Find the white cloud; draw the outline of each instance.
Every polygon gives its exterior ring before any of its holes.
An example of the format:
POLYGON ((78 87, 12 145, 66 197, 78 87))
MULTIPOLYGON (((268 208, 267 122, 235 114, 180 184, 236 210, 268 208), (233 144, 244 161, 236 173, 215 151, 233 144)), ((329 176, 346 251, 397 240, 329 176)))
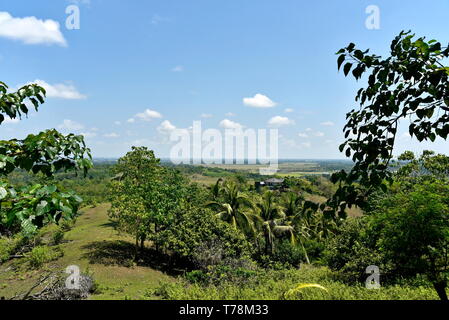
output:
POLYGON ((286 113, 290 113, 294 112, 294 109, 290 108, 287 108, 283 111, 286 113))
POLYGON ((20 120, 19 118, 15 118, 13 119, 8 116, 5 116, 4 120, 2 124, 15 124, 19 122, 20 120))
MULTIPOLYGON (((150 109, 146 109, 144 112, 136 114, 134 117, 143 121, 151 121, 152 119, 161 118, 162 118, 162 115, 158 112, 150 109)), ((132 122, 128 120, 128 122, 132 122)))
POLYGON ((11 16, 8 12, 1 11, 0 14, 0 37, 21 41, 26 44, 49 44, 47 45, 56 44, 62 46, 67 46, 67 43, 63 35, 60 30, 60 26, 58 22, 50 19, 44 20, 39 19, 33 16, 21 18, 11 16))
POLYGON ((205 113, 201 114, 201 118, 210 118, 214 115, 210 114, 205 113))
POLYGON ((272 117, 268 122, 269 125, 272 126, 282 126, 294 124, 294 121, 289 119, 288 117, 276 116, 274 117, 272 117))
POLYGON ((58 126, 59 129, 74 131, 76 131, 84 129, 84 126, 81 124, 77 122, 67 119, 63 120, 63 123, 58 126))
POLYGON ((147 121, 151 121, 152 119, 161 118, 162 118, 162 115, 158 112, 150 109, 146 109, 144 112, 136 114, 134 117, 127 120, 128 123, 133 123, 137 120, 147 121))
POLYGON ((306 130, 306 132, 310 132, 314 130, 311 128, 306 128, 305 132, 306 130))
POLYGON ((37 79, 37 80, 26 84, 36 84, 42 87, 46 90, 46 96, 49 98, 57 98, 73 100, 81 99, 85 99, 87 97, 80 93, 73 85, 69 84, 54 84, 52 85, 47 83, 46 81, 37 79))
POLYGON ((242 125, 238 123, 228 119, 224 119, 219 123, 220 127, 227 129, 236 129, 243 128, 243 126, 242 125))
POLYGON ((324 126, 334 126, 334 123, 331 121, 324 121, 326 122, 322 122, 321 125, 324 126))
POLYGON ((90 138, 98 136, 97 135, 97 133, 93 132, 84 132, 80 134, 86 138, 90 138))
POLYGON ((170 70, 173 72, 180 72, 184 71, 184 67, 180 65, 174 67, 170 70))
POLYGON ((157 130, 161 133, 166 134, 170 134, 172 131, 176 130, 176 126, 175 126, 167 120, 164 120, 157 128, 157 130))
POLYGON ((120 137, 120 135, 116 133, 112 132, 113 133, 104 134, 103 136, 107 138, 116 138, 120 137))
POLYGON ((299 133, 298 136, 302 138, 306 138, 309 136, 305 133, 299 133))
POLYGON ((253 97, 243 98, 243 103, 248 106, 258 108, 267 108, 274 107, 278 104, 274 102, 271 99, 266 96, 262 94, 258 93, 253 97))
POLYGON ((115 121, 114 124, 120 126, 121 124, 121 122, 119 121, 115 121))
POLYGON ((236 116, 236 114, 231 112, 229 112, 224 115, 227 117, 232 117, 236 116))
POLYGON ((314 135, 318 137, 323 137, 325 134, 322 132, 318 131, 317 133, 316 131, 314 135))

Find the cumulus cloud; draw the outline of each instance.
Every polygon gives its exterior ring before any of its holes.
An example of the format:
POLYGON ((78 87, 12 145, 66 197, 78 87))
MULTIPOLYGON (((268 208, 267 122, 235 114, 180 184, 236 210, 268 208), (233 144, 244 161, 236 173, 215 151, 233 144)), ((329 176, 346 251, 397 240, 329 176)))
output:
POLYGON ((231 112, 229 112, 224 115, 227 117, 232 117, 236 116, 236 114, 231 112))
POLYGON ((162 115, 158 112, 150 109, 146 109, 144 112, 136 114, 134 117, 127 120, 128 123, 134 123, 136 119, 138 120, 147 121, 147 122, 152 120, 153 119, 162 118, 162 115))
POLYGON ((321 125, 324 126, 334 126, 334 123, 331 121, 324 121, 326 122, 322 122, 321 125))
POLYGON ((77 122, 73 121, 69 119, 65 119, 58 127, 60 129, 74 131, 76 131, 84 129, 84 126, 81 124, 77 122))
POLYGON ((294 121, 288 118, 289 117, 276 116, 274 117, 272 117, 268 122, 269 125, 272 126, 282 126, 294 124, 294 121))
POLYGON ((295 110, 291 108, 287 108, 283 111, 286 113, 291 113, 295 110))
POLYGON ((42 87, 46 90, 46 96, 49 98, 56 98, 72 100, 83 99, 87 98, 76 89, 76 87, 70 84, 50 84, 43 80, 38 79, 34 81, 26 84, 36 84, 42 87))
POLYGON ((316 131, 314 135, 318 137, 323 137, 325 134, 322 132, 318 131, 317 133, 316 131))
POLYGON ((173 125, 170 121, 166 120, 164 120, 157 128, 157 130, 161 133, 165 134, 169 134, 173 131, 176 130, 176 126, 173 125))
POLYGON ((305 133, 299 133, 298 136, 302 138, 306 138, 309 136, 305 133))
POLYGON ((19 122, 20 120, 19 118, 15 118, 13 119, 8 116, 5 116, 4 120, 3 120, 2 124, 15 124, 19 122))
POLYGON ((240 129, 244 127, 241 124, 228 119, 224 119, 219 123, 220 127, 224 128, 225 129, 240 129))
POLYGON ((60 30, 60 26, 58 22, 50 19, 44 20, 39 19, 33 16, 20 18, 11 16, 8 12, 0 11, 0 37, 2 37, 14 40, 20 41, 26 44, 45 44, 49 45, 56 44, 62 46, 67 46, 67 43, 63 35, 60 30))
POLYGON ((201 118, 211 118, 213 115, 212 114, 204 113, 202 115, 201 113, 201 118))
POLYGON ((277 104, 265 95, 259 93, 252 97, 243 98, 243 102, 246 106, 258 108, 268 108, 275 107, 277 104))

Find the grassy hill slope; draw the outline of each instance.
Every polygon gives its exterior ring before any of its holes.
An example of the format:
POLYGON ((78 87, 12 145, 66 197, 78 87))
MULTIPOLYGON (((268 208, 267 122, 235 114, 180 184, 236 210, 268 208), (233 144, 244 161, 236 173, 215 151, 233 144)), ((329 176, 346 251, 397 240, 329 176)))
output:
POLYGON ((76 265, 80 267, 81 271, 91 273, 98 285, 98 293, 92 295, 90 299, 140 299, 148 289, 154 288, 162 280, 168 280, 173 279, 163 271, 164 266, 152 261, 140 261, 137 265, 133 263, 132 258, 133 249, 132 244, 132 239, 124 235, 117 234, 109 220, 107 214, 108 204, 102 204, 94 208, 83 209, 83 213, 78 219, 74 228, 66 233, 63 241, 59 246, 64 255, 58 259, 48 263, 38 270, 30 269, 26 258, 15 259, 0 266, 0 296, 11 297, 18 293, 26 291, 36 283, 40 277, 50 270, 63 272, 68 265, 76 265))

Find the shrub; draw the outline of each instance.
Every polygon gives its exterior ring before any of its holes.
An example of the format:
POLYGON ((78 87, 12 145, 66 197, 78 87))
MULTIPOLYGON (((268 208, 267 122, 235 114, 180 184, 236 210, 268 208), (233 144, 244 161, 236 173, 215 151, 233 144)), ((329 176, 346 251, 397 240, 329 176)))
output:
POLYGON ((268 258, 273 262, 278 262, 286 267, 299 267, 300 265, 305 259, 304 251, 300 246, 291 244, 291 242, 284 239, 279 241, 276 245, 276 249, 272 255, 268 258))
POLYGON ((378 266, 383 274, 387 273, 390 269, 389 263, 380 250, 378 250, 376 244, 378 237, 375 232, 371 229, 368 223, 368 216, 361 218, 349 218, 339 227, 339 233, 328 241, 323 255, 323 261, 329 266, 331 270, 339 271, 343 280, 351 282, 360 282, 366 280, 366 275, 365 271, 368 266, 373 265, 378 266))
POLYGON ((234 228, 214 215, 207 209, 193 207, 184 208, 178 213, 175 221, 163 231, 159 235, 156 240, 159 245, 179 257, 185 258, 198 268, 205 269, 210 265, 218 265, 228 263, 234 259, 249 259, 251 251, 250 246, 244 235, 238 230, 234 228))
POLYGON ((9 260, 11 253, 13 249, 12 240, 8 238, 0 238, 0 263, 2 263, 8 260, 9 260))
POLYGON ((63 255, 63 254, 62 250, 58 247, 54 249, 51 248, 46 246, 37 246, 31 251, 27 257, 27 259, 29 263, 31 268, 36 268, 34 269, 40 268, 46 263, 57 259, 63 255))
POLYGON ((417 300, 438 299, 437 295, 429 285, 415 287, 408 285, 383 286, 376 290, 370 290, 361 285, 349 285, 337 280, 339 275, 326 268, 307 267, 299 270, 278 270, 260 271, 250 276, 245 283, 226 281, 216 284, 204 284, 200 282, 190 283, 182 278, 175 282, 163 282, 153 291, 148 291, 147 295, 154 294, 164 299, 175 300, 281 300, 287 299, 314 300, 417 300), (291 296, 285 294, 302 283, 316 283, 326 288, 328 292, 314 288, 308 288, 301 290, 297 295, 291 296))
POLYGON ((52 235, 52 242, 55 246, 56 245, 61 243, 64 237, 65 233, 61 228, 58 228, 52 235))

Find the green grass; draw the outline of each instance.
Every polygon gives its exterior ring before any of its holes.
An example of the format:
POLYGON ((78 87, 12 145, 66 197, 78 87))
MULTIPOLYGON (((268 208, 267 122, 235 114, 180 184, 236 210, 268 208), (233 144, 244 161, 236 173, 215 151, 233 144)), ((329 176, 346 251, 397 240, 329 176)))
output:
POLYGON ((189 283, 183 279, 173 282, 162 283, 155 291, 147 291, 150 298, 154 293, 165 299, 182 300, 201 300, 205 299, 218 300, 438 300, 438 297, 431 285, 414 286, 405 284, 401 286, 397 285, 383 286, 379 289, 367 289, 361 284, 348 285, 338 280, 337 274, 324 267, 303 266, 300 270, 275 270, 259 272, 255 277, 239 281, 205 285, 198 283, 189 283), (315 287, 305 288, 289 293, 291 289, 297 288, 300 284, 317 284, 325 288, 324 290, 315 287))
POLYGON ((88 272, 92 274, 99 287, 99 293, 92 295, 90 299, 139 299, 150 289, 157 286, 161 280, 172 281, 173 278, 164 273, 157 265, 150 267, 142 263, 135 266, 132 262, 132 239, 126 236, 117 234, 108 219, 107 213, 108 205, 103 203, 95 208, 83 209, 83 213, 78 219, 74 228, 65 234, 64 241, 58 246, 64 255, 56 260, 43 259, 43 266, 35 270, 30 268, 26 258, 12 260, 0 266, 0 296, 11 297, 17 293, 26 291, 48 270, 56 270, 63 271, 68 265, 76 265, 80 267, 82 272, 88 272))

